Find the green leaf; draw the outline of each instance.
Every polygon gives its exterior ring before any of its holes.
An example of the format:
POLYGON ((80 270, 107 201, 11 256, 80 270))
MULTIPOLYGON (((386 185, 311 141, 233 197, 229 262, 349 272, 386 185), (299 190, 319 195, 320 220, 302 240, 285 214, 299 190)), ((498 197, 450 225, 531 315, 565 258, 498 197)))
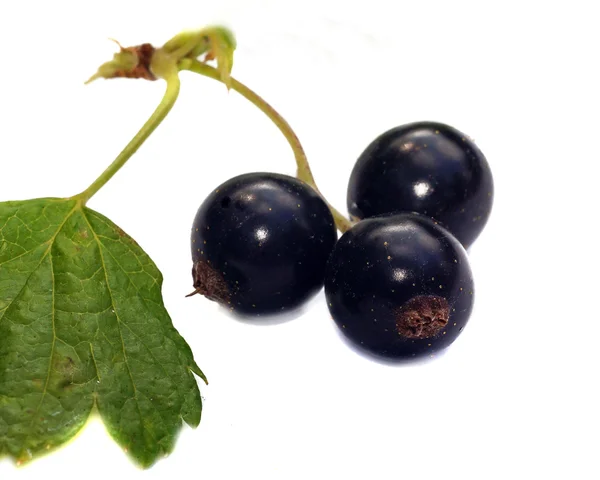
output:
POLYGON ((25 201, 0 203, 0 456, 9 455, 23 462, 64 443, 81 429, 93 409, 97 409, 112 437, 142 466, 147 467, 171 451, 183 421, 195 428, 200 420, 202 403, 194 373, 205 380, 187 344, 174 328, 161 298, 162 277, 154 263, 135 241, 105 217, 71 199, 36 199, 25 201))

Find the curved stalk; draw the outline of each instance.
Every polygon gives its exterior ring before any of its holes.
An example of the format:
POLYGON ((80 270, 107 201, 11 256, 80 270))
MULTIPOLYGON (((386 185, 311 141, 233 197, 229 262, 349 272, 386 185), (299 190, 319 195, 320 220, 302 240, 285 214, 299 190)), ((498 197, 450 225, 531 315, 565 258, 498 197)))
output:
POLYGON ((96 180, 85 190, 72 198, 76 199, 84 206, 123 166, 140 147, 164 119, 170 111, 178 97, 180 88, 180 82, 177 70, 175 70, 163 78, 167 82, 166 90, 161 101, 153 113, 134 137, 121 152, 116 158, 96 180))
MULTIPOLYGON (((317 186, 313 176, 306 156, 298 138, 286 120, 269 104, 257 94, 242 83, 231 77, 230 82, 230 87, 248 100, 264 113, 277 127, 284 136, 292 149, 294 154, 297 166, 297 178, 310 185, 314 190, 318 192, 326 203, 332 214, 337 228, 343 233, 352 227, 353 223, 332 206, 323 196, 317 186)), ((187 70, 222 82, 220 74, 218 70, 197 60, 189 59, 184 59, 179 62, 178 66, 180 70, 187 70)))

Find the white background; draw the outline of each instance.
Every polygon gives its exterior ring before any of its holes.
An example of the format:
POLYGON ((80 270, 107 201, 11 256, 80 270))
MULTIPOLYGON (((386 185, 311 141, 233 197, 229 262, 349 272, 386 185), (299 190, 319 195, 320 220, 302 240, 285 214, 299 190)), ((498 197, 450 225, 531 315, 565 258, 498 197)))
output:
POLYGON ((444 353, 418 363, 392 366, 361 355, 342 340, 328 314, 322 293, 291 319, 264 326, 232 319, 216 305, 201 298, 184 299, 191 287, 189 233, 196 208, 214 187, 235 174, 263 170, 294 174, 294 157, 280 134, 257 109, 215 81, 183 73, 181 97, 167 121, 89 205, 115 221, 141 244, 164 273, 164 298, 175 325, 190 344, 211 385, 200 387, 205 403, 200 428, 183 428, 174 453, 147 471, 139 470, 108 436, 96 418, 68 446, 18 469, 10 459, 0 459, 0 478, 138 478, 269 479, 352 478, 460 479, 599 478, 598 452, 600 431, 598 274, 600 265, 597 230, 600 122, 600 34, 593 2, 513 1, 267 1, 55 2, 2 2, 0 8, 0 200, 73 195, 89 185, 146 120, 163 93, 163 83, 127 80, 99 81, 85 88, 82 82, 116 51, 108 36, 128 45, 149 42, 159 45, 183 29, 218 22, 228 24, 238 36, 234 75, 266 98, 286 117, 303 142, 322 192, 344 210, 346 183, 355 159, 372 139, 393 126, 424 119, 445 122, 472 136, 489 160, 495 177, 496 197, 490 223, 470 252, 476 284, 476 307, 465 333, 444 353))

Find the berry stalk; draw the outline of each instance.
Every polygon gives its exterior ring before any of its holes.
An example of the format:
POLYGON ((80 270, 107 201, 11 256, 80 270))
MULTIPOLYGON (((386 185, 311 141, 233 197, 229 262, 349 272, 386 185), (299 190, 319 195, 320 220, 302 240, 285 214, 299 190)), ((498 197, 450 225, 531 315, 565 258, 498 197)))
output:
MULTIPOLYGON (((240 94, 254 105, 266 115, 277 127, 287 140, 294 154, 297 166, 297 177, 309 185, 316 191, 317 191, 326 203, 332 214, 337 228, 343 233, 352 228, 352 223, 326 200, 318 188, 303 148, 298 138, 287 121, 268 103, 255 92, 231 76, 229 79, 229 87, 240 94)), ((180 70, 187 70, 220 81, 224 83, 218 70, 206 64, 194 59, 186 58, 179 62, 178 66, 180 70)))
MULTIPOLYGON (((161 123, 171 110, 178 97, 180 89, 180 81, 175 63, 170 57, 157 50, 154 53, 150 67, 155 78, 163 78, 166 82, 166 90, 158 106, 149 118, 134 137, 119 154, 116 158, 104 171, 99 177, 82 192, 72 197, 80 202, 81 205, 85 205, 123 166, 135 153, 161 123)), ((87 83, 96 77, 92 77, 87 83)))

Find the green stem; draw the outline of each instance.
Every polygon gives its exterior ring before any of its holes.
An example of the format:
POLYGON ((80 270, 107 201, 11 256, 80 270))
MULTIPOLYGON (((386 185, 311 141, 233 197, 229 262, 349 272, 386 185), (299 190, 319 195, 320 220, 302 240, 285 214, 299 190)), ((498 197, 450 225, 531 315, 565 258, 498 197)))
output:
POLYGON ((95 181, 85 190, 72 198, 77 199, 83 206, 115 175, 161 123, 170 111, 178 97, 180 88, 180 82, 177 70, 174 70, 163 77, 167 83, 166 91, 160 103, 151 116, 145 123, 135 136, 120 153, 117 157, 95 181))
MULTIPOLYGON (((306 156, 298 138, 286 120, 270 105, 256 93, 232 77, 231 78, 231 88, 236 91, 262 111, 278 128, 285 137, 293 151, 296 160, 297 168, 297 177, 301 180, 310 185, 313 189, 319 193, 328 206, 334 218, 337 228, 343 233, 352 227, 353 224, 330 204, 328 203, 319 190, 313 176, 306 156)), ((211 78, 222 82, 220 74, 217 69, 196 60, 189 59, 185 59, 180 61, 178 66, 180 70, 187 70, 211 78)))

